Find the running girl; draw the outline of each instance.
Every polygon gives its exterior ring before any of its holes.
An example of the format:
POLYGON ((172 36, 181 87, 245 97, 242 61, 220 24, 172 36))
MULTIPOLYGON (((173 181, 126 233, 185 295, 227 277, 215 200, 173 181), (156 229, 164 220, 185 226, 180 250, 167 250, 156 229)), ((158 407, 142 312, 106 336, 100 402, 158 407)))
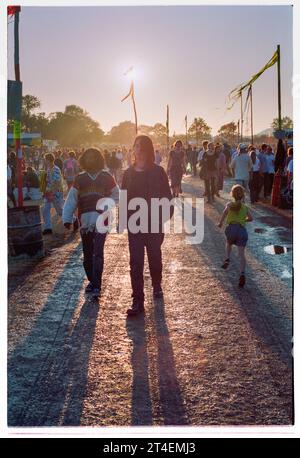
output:
POLYGON ((245 191, 243 187, 239 185, 234 185, 231 190, 231 194, 234 200, 233 202, 228 203, 224 210, 218 225, 221 228, 226 217, 226 222, 227 226, 225 230, 225 234, 227 239, 226 246, 226 258, 222 266, 223 269, 227 269, 229 265, 232 245, 237 245, 240 262, 240 271, 239 286, 242 287, 245 285, 245 266, 246 268, 245 249, 248 238, 248 234, 245 225, 246 223, 254 220, 248 208, 244 203, 245 195, 245 191))

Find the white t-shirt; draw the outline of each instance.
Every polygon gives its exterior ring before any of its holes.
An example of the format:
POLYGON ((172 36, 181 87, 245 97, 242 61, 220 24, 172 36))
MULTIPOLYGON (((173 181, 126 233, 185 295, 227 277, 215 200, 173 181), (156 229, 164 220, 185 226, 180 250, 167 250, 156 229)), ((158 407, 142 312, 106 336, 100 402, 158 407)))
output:
POLYGON ((12 178, 12 171, 10 166, 8 164, 7 167, 7 180, 11 180, 12 178))
POLYGON ((261 171, 260 170, 260 159, 259 161, 258 157, 256 157, 256 160, 252 167, 252 171, 255 172, 261 171))
POLYGON ((267 154, 266 157, 267 169, 268 173, 274 174, 275 173, 274 162, 274 158, 275 158, 273 153, 269 154, 267 154))
POLYGON ((292 174, 293 174, 293 160, 290 160, 290 161, 287 167, 287 171, 292 174))

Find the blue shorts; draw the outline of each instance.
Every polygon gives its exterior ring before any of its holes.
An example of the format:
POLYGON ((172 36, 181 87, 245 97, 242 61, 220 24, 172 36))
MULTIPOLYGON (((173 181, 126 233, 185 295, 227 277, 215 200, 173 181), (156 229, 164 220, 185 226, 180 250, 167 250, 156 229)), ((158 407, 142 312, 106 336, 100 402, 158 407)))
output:
POLYGON ((227 240, 229 244, 233 244, 237 246, 240 246, 245 247, 247 243, 248 238, 248 234, 246 228, 243 226, 239 224, 230 224, 225 228, 225 233, 227 240))

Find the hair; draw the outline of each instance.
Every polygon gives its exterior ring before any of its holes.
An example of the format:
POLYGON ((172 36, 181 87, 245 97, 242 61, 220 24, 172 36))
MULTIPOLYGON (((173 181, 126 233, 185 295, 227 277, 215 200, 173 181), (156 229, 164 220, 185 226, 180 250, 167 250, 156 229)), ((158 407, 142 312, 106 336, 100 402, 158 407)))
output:
POLYGON ((86 160, 87 156, 92 155, 94 156, 94 165, 93 169, 96 171, 99 171, 103 169, 105 164, 104 158, 100 150, 96 148, 89 148, 84 151, 80 157, 79 161, 80 167, 84 170, 86 170, 86 160))
POLYGON ((74 151, 73 150, 69 152, 69 156, 72 158, 76 158, 74 157, 76 156, 74 151))
POLYGON ((293 147, 289 147, 287 152, 288 156, 293 156, 293 147))
POLYGON ((202 140, 202 145, 204 148, 204 145, 208 145, 209 141, 208 143, 208 140, 204 140, 203 142, 202 140))
POLYGON ((138 135, 135 139, 133 146, 134 147, 138 139, 140 142, 142 151, 145 156, 146 162, 146 166, 150 166, 153 164, 155 160, 155 156, 153 143, 150 137, 146 135, 138 135))
POLYGON ((256 157, 256 153, 255 149, 252 149, 249 154, 250 154, 251 159, 253 164, 255 164, 257 156, 256 157))
POLYGON ((54 163, 55 157, 52 153, 48 153, 45 155, 45 159, 50 162, 54 163))
POLYGON ((239 212, 241 208, 242 202, 244 200, 245 196, 245 189, 240 185, 234 185, 231 190, 231 195, 235 201, 230 203, 230 209, 236 212, 239 212))
POLYGON ((261 146, 261 150, 263 150, 267 149, 268 145, 265 143, 264 142, 261 146))
POLYGON ((214 144, 213 142, 208 142, 207 146, 209 147, 212 146, 213 148, 214 144))
POLYGON ((177 144, 180 144, 182 148, 183 144, 181 140, 176 140, 173 144, 173 148, 176 148, 177 144))

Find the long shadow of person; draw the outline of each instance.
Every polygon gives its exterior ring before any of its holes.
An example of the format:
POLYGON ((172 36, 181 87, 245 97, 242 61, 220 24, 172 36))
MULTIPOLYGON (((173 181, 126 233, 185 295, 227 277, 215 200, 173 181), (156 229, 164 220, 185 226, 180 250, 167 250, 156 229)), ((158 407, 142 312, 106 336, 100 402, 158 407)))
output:
POLYGON ((165 304, 163 299, 154 300, 154 308, 153 312, 156 331, 158 356, 157 357, 157 368, 159 388, 160 398, 160 406, 165 425, 188 425, 189 422, 186 410, 184 404, 179 383, 177 378, 174 357, 173 350, 165 317, 165 304))
POLYGON ((91 350, 99 308, 98 304, 86 300, 79 310, 79 315, 77 319, 78 303, 84 275, 82 267, 79 263, 81 252, 80 247, 74 251, 50 294, 46 303, 29 335, 17 345, 8 362, 8 425, 13 426, 32 426, 79 425, 83 402, 85 397, 89 356, 91 350))
POLYGON ((152 405, 150 393, 149 376, 149 365, 147 349, 147 345, 145 327, 145 322, 144 313, 133 318, 127 318, 126 325, 128 336, 132 341, 133 345, 132 355, 131 357, 133 373, 132 392, 132 408, 131 421, 132 425, 152 425, 152 405))

